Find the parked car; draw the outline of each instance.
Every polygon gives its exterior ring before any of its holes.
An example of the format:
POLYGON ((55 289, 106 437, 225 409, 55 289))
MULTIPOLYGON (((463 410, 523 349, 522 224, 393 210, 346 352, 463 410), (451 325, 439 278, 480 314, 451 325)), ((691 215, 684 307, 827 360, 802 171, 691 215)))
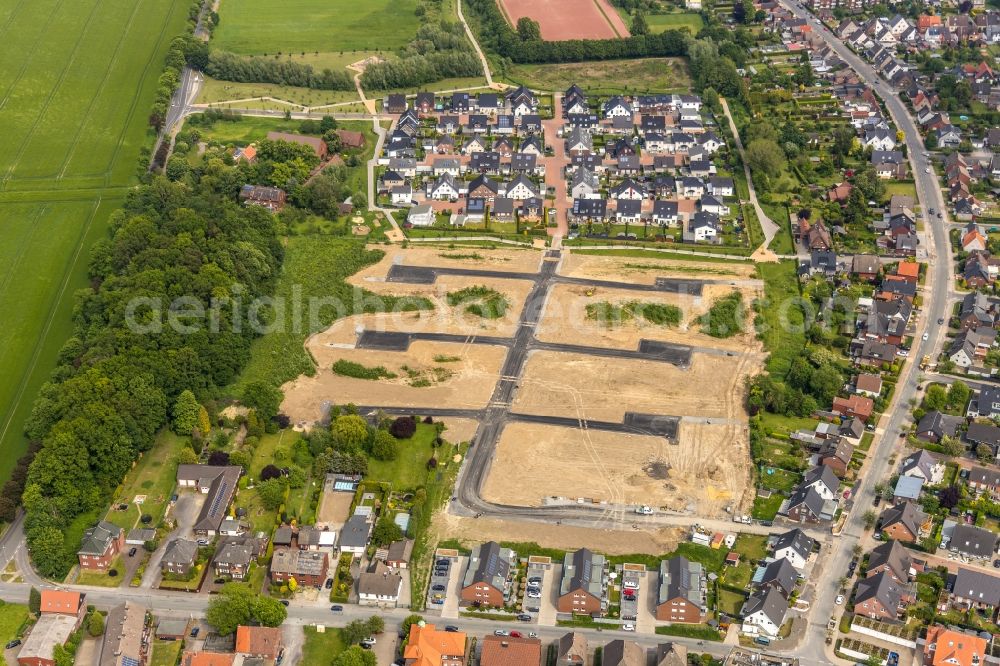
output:
POLYGON ((332 589, 333 584, 333 580, 334 579, 330 578, 326 580, 324 585, 325 589, 332 589))
POLYGON ((522 636, 521 632, 515 630, 510 632, 510 637, 517 638, 521 638, 522 636))
POLYGON ((835 604, 838 605, 842 605, 844 602, 844 596, 842 595, 838 595, 835 600, 835 604))
POLYGON ((625 631, 630 632, 634 632, 635 630, 635 624, 630 622, 627 622, 622 625, 622 630, 625 631))
POLYGON ((432 598, 431 603, 435 605, 443 605, 444 603, 444 599, 433 599, 432 598))
POLYGON ((494 635, 497 636, 504 637, 509 636, 509 632, 505 630, 499 629, 498 629, 494 631, 494 635))
POLYGON ((134 557, 137 551, 137 547, 132 547, 128 552, 128 557, 134 557))
POLYGON ((536 576, 532 576, 534 577, 529 577, 527 582, 530 584, 541 584, 542 582, 542 577, 536 576))
POLYGON ((284 599, 282 599, 278 601, 284 606, 289 606, 289 601, 284 599))
POLYGON ((432 591, 438 592, 440 591, 444 591, 446 588, 446 586, 442 584, 436 584, 432 586, 432 591))
POLYGON ((330 608, 331 612, 340 613, 342 613, 344 609, 342 605, 332 605, 330 608))
POLYGON ((197 626, 192 629, 190 633, 190 637, 195 638, 199 635, 200 631, 200 627, 197 626))
POLYGON ((526 613, 522 613, 522 614, 517 615, 517 619, 520 621, 526 622, 530 622, 532 620, 532 616, 526 613))
POLYGON ((460 628, 454 625, 446 625, 445 627, 445 631, 450 632, 458 632, 460 628))
POLYGON ((12 649, 18 647, 23 642, 19 639, 15 639, 10 641, 6 644, 5 649, 12 649))

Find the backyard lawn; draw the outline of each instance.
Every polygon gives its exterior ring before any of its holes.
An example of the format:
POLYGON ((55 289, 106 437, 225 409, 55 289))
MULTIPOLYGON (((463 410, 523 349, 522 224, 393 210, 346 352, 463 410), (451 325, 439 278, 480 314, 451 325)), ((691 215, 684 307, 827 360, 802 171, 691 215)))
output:
POLYGON ((120 554, 112 563, 106 572, 91 570, 80 569, 77 579, 76 584, 81 585, 87 585, 112 588, 117 587, 121 584, 125 570, 123 560, 120 554), (115 577, 108 574, 112 571, 116 572, 115 577))
POLYGON ((164 428, 158 435, 151 450, 144 453, 127 476, 121 487, 122 491, 116 496, 115 503, 130 504, 127 512, 110 511, 106 519, 126 529, 134 527, 139 516, 139 510, 134 503, 136 497, 146 496, 141 505, 141 512, 152 515, 152 525, 156 525, 162 517, 176 483, 177 456, 188 440, 177 435, 164 428))
POLYGON ((732 550, 741 554, 742 557, 752 560, 760 560, 767 556, 767 537, 763 535, 739 534, 732 550))
POLYGON ((27 606, 10 603, 0 603, 0 643, 7 644, 5 643, 18 637, 20 630, 28 618, 28 610, 27 606))
POLYGON ((777 514, 784 499, 784 496, 777 494, 773 494, 768 498, 755 497, 751 515, 753 519, 764 520, 773 520, 777 514))
POLYGON ((739 612, 746 600, 745 596, 732 590, 722 588, 719 592, 717 604, 719 610, 731 616, 736 616, 739 612))
POLYGON ((174 666, 177 661, 178 654, 183 643, 180 641, 167 641, 155 640, 153 646, 152 657, 150 662, 150 666, 174 666))
POLYGON ((301 664, 305 666, 328 666, 336 655, 346 649, 340 629, 326 627, 324 632, 319 632, 315 626, 309 625, 304 627, 305 641, 303 648, 301 664))
MULTIPOLYGON (((432 444, 437 435, 437 430, 434 425, 419 423, 416 432, 412 438, 398 441, 398 455, 395 460, 389 461, 369 460, 366 481, 386 482, 391 484, 394 490, 412 490, 427 483, 428 473, 426 464, 434 452, 432 444)), ((438 451, 447 451, 446 446, 438 451)), ((443 461, 448 456, 439 456, 443 461)))

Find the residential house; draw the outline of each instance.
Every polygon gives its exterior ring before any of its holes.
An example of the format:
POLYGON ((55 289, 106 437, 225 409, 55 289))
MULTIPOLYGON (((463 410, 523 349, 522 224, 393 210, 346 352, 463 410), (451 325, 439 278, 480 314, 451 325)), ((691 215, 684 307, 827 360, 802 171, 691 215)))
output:
POLYGON ((409 637, 403 650, 404 666, 465 666, 466 634, 462 632, 453 632, 438 630, 433 623, 413 623, 410 627, 409 637))
MULTIPOLYGON (((970 469, 966 480, 968 486, 976 492, 977 496, 986 493, 991 499, 1000 496, 1000 471, 975 466, 970 469)), ((998 430, 995 426, 987 425, 986 428, 992 428, 998 430)), ((983 438, 977 432, 977 439, 983 438)), ((972 430, 972 425, 984 425, 982 424, 971 424, 970 431, 972 430)))
POLYGON ((997 551, 997 545, 998 535, 990 530, 966 524, 959 524, 954 529, 949 545, 949 550, 970 557, 991 559, 997 551))
POLYGON ((865 422, 869 419, 874 408, 873 399, 866 397, 854 394, 846 398, 836 397, 833 400, 831 411, 841 416, 851 418, 857 418, 865 422))
POLYGON ((680 224, 679 207, 677 201, 672 201, 656 200, 654 204, 652 218, 653 223, 662 227, 675 227, 680 224))
POLYGON ((906 457, 903 461, 901 467, 901 474, 914 477, 920 478, 932 485, 936 485, 942 482, 946 470, 945 465, 931 454, 924 449, 920 449, 906 457))
POLYGON ((570 183, 570 193, 573 199, 600 198, 600 185, 597 176, 589 170, 581 167, 576 170, 570 183))
POLYGON ((971 610, 988 611, 987 616, 992 618, 1000 604, 1000 578, 988 574, 984 571, 959 567, 953 578, 949 575, 949 591, 948 604, 957 609, 963 611, 971 610))
POLYGON ((861 616, 888 622, 895 622, 900 619, 905 608, 904 597, 910 593, 904 590, 903 585, 891 577, 888 573, 883 572, 861 579, 858 584, 854 599, 854 613, 861 616))
POLYGON ((928 628, 923 646, 922 663, 926 666, 982 666, 986 663, 987 649, 989 644, 988 640, 973 632, 965 632, 935 624, 928 628))
POLYGON ((773 560, 767 564, 759 581, 755 581, 760 589, 774 588, 781 592, 784 597, 789 598, 794 590, 799 576, 798 572, 788 559, 781 558, 773 560))
POLYGON ((216 536, 222 523, 227 517, 229 507, 235 495, 239 479, 243 472, 242 467, 233 465, 217 466, 194 464, 180 464, 177 470, 177 482, 180 487, 194 487, 201 493, 207 495, 193 527, 194 534, 201 536, 216 536))
POLYGON ((797 569, 801 570, 806 564, 811 554, 816 541, 797 528, 795 528, 777 536, 772 545, 775 559, 784 559, 788 561, 797 569))
POLYGON ((974 422, 969 424, 968 428, 965 434, 965 440, 976 446, 983 445, 989 447, 995 458, 1000 452, 1000 427, 989 424, 974 422))
POLYGON ((916 431, 916 437, 922 440, 934 443, 940 442, 944 436, 955 437, 958 426, 964 421, 961 417, 946 415, 936 410, 932 410, 924 415, 917 424, 916 431))
POLYGON ((567 552, 564 558, 562 578, 557 604, 557 610, 562 613, 572 613, 592 615, 602 615, 606 607, 606 584, 605 577, 607 566, 604 556, 593 552, 586 548, 582 548, 574 552, 567 552))
POLYGON ((402 539, 389 543, 384 560, 387 565, 393 568, 400 569, 407 569, 411 558, 414 542, 412 539, 402 539))
POLYGON ((371 515, 355 512, 343 526, 339 538, 339 547, 342 553, 351 553, 357 557, 362 555, 367 547, 373 526, 371 515))
POLYGON ((437 219, 433 207, 429 204, 425 203, 414 206, 410 208, 407 214, 407 223, 415 227, 425 227, 433 225, 437 219))
POLYGON ((517 175, 508 185, 506 189, 506 196, 510 199, 522 201, 532 198, 540 197, 541 194, 535 184, 524 175, 517 175))
POLYGON ((556 661, 557 666, 587 666, 589 651, 586 635, 580 632, 569 632, 561 636, 557 644, 556 661))
POLYGON ((675 623, 701 623, 707 614, 707 596, 706 574, 701 564, 693 562, 682 556, 676 556, 660 562, 660 582, 655 612, 657 620, 675 623))
POLYGON ((253 626, 239 625, 236 630, 235 653, 246 658, 266 660, 277 660, 283 650, 283 636, 281 627, 253 626))
POLYGON ((815 523, 833 518, 834 507, 829 506, 816 489, 812 487, 798 486, 789 499, 786 511, 789 519, 802 523, 815 523))
POLYGON ((687 649, 683 644, 672 642, 657 644, 654 656, 654 662, 656 666, 688 666, 687 649))
POLYGON ((329 557, 327 552, 296 549, 275 549, 273 554, 270 566, 270 576, 273 583, 284 584, 293 577, 300 586, 322 587, 326 580, 329 567, 329 557))
POLYGON ((812 468, 806 472, 801 483, 799 484, 799 488, 814 488, 824 500, 833 500, 838 496, 839 480, 833 469, 825 465, 819 465, 812 468))
POLYGON ((124 548, 124 530, 117 526, 106 521, 100 521, 97 525, 86 530, 83 535, 81 545, 77 552, 79 563, 81 569, 106 571, 124 548))
POLYGON ((542 666, 542 656, 541 641, 536 638, 488 635, 482 639, 479 666, 542 666))
POLYGON ((893 501, 898 502, 910 500, 915 501, 919 499, 924 482, 922 478, 910 476, 900 476, 897 480, 893 493, 893 501))
POLYGON ((879 529, 887 538, 910 543, 916 542, 925 534, 929 524, 928 516, 913 502, 905 501, 885 509, 879 517, 879 529))
POLYGON ((788 603, 786 599, 780 592, 773 588, 769 588, 765 590, 756 590, 745 602, 740 612, 743 619, 743 633, 757 633, 772 638, 776 638, 784 621, 788 608, 788 603))
POLYGON ((87 613, 87 607, 84 593, 65 590, 49 589, 42 589, 40 593, 39 615, 53 614, 71 616, 76 618, 78 628, 82 625, 87 613))
POLYGON ((962 330, 971 329, 976 329, 981 326, 989 328, 993 327, 996 320, 997 305, 981 292, 971 292, 964 296, 958 316, 962 330))
POLYGON ((856 377, 855 384, 855 392, 859 394, 867 396, 874 399, 879 397, 882 389, 882 380, 879 375, 868 373, 861 373, 856 377))
POLYGON ((175 538, 166 545, 160 564, 162 573, 166 574, 185 575, 189 574, 197 558, 198 552, 198 544, 194 541, 181 538, 175 538))
POLYGON ((397 570, 380 561, 375 561, 368 570, 360 575, 358 585, 359 604, 365 606, 375 606, 385 608, 395 608, 398 602, 403 583, 402 574, 397 570))
POLYGON ((603 666, 646 666, 646 650, 633 642, 620 639, 617 639, 607 643, 603 649, 601 662, 603 666))
POLYGON ((17 663, 21 666, 55 666, 54 651, 56 646, 65 645, 71 636, 79 627, 78 619, 75 615, 51 613, 41 615, 24 641, 17 655, 17 663))
POLYGON ((719 220, 718 216, 712 213, 704 211, 699 211, 692 216, 684 230, 683 239, 686 242, 708 242, 715 241, 721 232, 719 220))
POLYGON ((881 265, 878 257, 873 255, 858 254, 853 256, 852 261, 851 274, 857 279, 872 282, 876 279, 880 271, 881 265))
POLYGON ((997 330, 983 327, 975 330, 971 329, 961 332, 954 340, 948 350, 949 357, 956 366, 967 369, 976 366, 980 366, 984 364, 987 355, 996 342, 997 330))
POLYGON ((885 573, 898 583, 904 584, 909 582, 913 574, 913 562, 910 553, 899 541, 891 540, 879 545, 870 552, 866 575, 870 577, 881 573, 885 573))
POLYGON ((98 666, 145 666, 147 660, 150 644, 146 630, 146 622, 147 608, 127 601, 109 610, 105 623, 105 629, 101 645, 98 649, 99 658, 96 662, 98 666))
POLYGON ((498 608, 503 607, 511 589, 512 578, 516 570, 517 556, 511 549, 502 547, 497 542, 491 541, 477 546, 472 550, 460 591, 460 598, 463 603, 477 606, 498 608))
POLYGON ((1000 387, 983 386, 975 399, 971 401, 967 413, 968 416, 977 417, 992 418, 996 416, 1000 416, 1000 387))
POLYGON ((236 580, 243 580, 249 571, 250 565, 255 555, 253 546, 248 539, 227 541, 221 546, 213 561, 213 565, 216 577, 226 577, 236 580))
POLYGON ((241 187, 239 198, 244 205, 251 205, 263 207, 273 212, 278 212, 282 210, 286 202, 286 194, 282 189, 274 187, 246 184, 241 187))
POLYGON ((607 216, 607 200, 603 199, 589 198, 575 198, 570 213, 570 218, 575 221, 580 222, 601 222, 605 220, 607 216))

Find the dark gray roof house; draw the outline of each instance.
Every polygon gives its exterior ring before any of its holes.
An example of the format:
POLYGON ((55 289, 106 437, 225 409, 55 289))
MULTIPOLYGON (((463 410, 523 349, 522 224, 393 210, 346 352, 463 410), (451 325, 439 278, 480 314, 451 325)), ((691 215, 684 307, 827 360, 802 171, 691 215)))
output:
POLYGON ((762 588, 771 587, 778 589, 787 598, 794 591, 796 583, 798 579, 798 573, 789 560, 784 558, 771 561, 765 569, 763 575, 759 584, 762 588))
POLYGON ((501 547, 499 543, 491 541, 476 546, 470 555, 468 567, 462 585, 463 589, 478 583, 485 583, 502 593, 506 591, 512 570, 516 567, 516 554, 509 548, 501 547))
POLYGON ((693 562, 682 556, 676 556, 667 560, 662 560, 660 567, 660 584, 658 592, 658 604, 663 604, 669 601, 679 599, 686 599, 705 613, 706 605, 705 573, 702 565, 697 562, 693 562))
POLYGON ((815 541, 807 535, 800 528, 796 528, 777 536, 773 544, 775 553, 780 555, 786 550, 792 552, 804 561, 810 557, 815 541))
POLYGON ((903 582, 908 581, 912 560, 908 550, 898 541, 892 540, 881 544, 872 550, 869 555, 868 569, 869 575, 885 570, 897 580, 903 582))
POLYGON ((903 590, 900 583, 896 581, 886 572, 882 572, 859 581, 855 598, 855 609, 867 608, 866 603, 874 600, 877 604, 868 604, 874 608, 880 605, 891 616, 885 619, 896 619, 902 604, 903 590))
POLYGON ((972 557, 989 558, 996 552, 998 535, 989 530, 971 525, 961 524, 954 528, 949 545, 949 549, 972 557))
POLYGON ((170 541, 166 547, 161 561, 163 565, 173 565, 179 567, 189 566, 193 564, 197 556, 198 546, 196 542, 185 539, 178 538, 170 541))
POLYGON ((344 525, 339 536, 339 546, 342 550, 358 553, 363 552, 368 543, 372 527, 371 523, 368 516, 360 514, 355 514, 350 517, 344 525))
POLYGON ((946 415, 936 410, 932 410, 924 415, 920 420, 917 426, 916 435, 919 439, 935 442, 946 436, 953 437, 957 431, 957 427, 963 420, 961 417, 946 415))
POLYGON ((975 444, 984 444, 990 447, 996 453, 1000 447, 1000 427, 990 424, 978 423, 974 422, 969 425, 965 436, 966 440, 975 444))
POLYGON ((880 529, 886 530, 897 524, 902 525, 915 539, 919 536, 921 527, 927 519, 926 514, 912 502, 905 501, 885 509, 882 513, 879 521, 880 529))
POLYGON ((193 528, 196 533, 204 533, 210 535, 217 533, 221 524, 226 517, 229 506, 235 494, 238 482, 243 472, 242 467, 232 465, 220 466, 181 464, 177 470, 177 481, 180 486, 195 487, 201 492, 207 495, 193 528))
POLYGON ((948 588, 954 599, 995 608, 1000 606, 1000 578, 996 577, 975 569, 959 568, 953 579, 950 575, 948 588))
POLYGON ((120 537, 123 531, 120 527, 106 521, 100 521, 97 525, 85 531, 83 537, 80 548, 77 552, 80 554, 101 556, 105 554, 110 543, 120 537))
POLYGON ((740 614, 745 618, 760 612, 778 628, 783 624, 788 607, 788 602, 782 594, 773 588, 755 591, 747 600, 742 607, 740 614))

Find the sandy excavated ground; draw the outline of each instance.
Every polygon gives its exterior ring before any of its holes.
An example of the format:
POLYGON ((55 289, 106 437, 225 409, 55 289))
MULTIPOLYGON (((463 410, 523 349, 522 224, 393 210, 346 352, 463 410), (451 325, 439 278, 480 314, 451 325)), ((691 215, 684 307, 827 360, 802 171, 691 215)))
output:
POLYGON ((281 408, 295 424, 306 426, 324 418, 326 408, 330 403, 407 407, 446 406, 460 408, 481 408, 489 401, 506 351, 504 347, 416 341, 407 352, 392 352, 349 348, 333 346, 350 344, 354 336, 354 325, 361 317, 339 321, 327 331, 312 337, 306 346, 319 365, 314 377, 301 376, 282 387, 286 395, 281 408), (340 358, 370 367, 381 366, 398 375, 395 379, 368 380, 336 375, 331 370, 332 364, 340 358), (404 366, 433 382, 430 386, 416 387, 410 385, 410 378, 404 366), (442 380, 434 372, 438 370, 451 375, 442 380), (459 357, 458 361, 434 359, 459 357))
POLYGON ((687 531, 681 528, 668 528, 657 530, 629 530, 626 538, 620 528, 600 529, 576 527, 543 523, 506 521, 484 518, 475 519, 459 517, 440 512, 435 515, 432 526, 438 539, 454 538, 472 544, 489 540, 519 542, 533 542, 545 547, 569 550, 575 550, 584 545, 596 551, 610 555, 618 555, 638 553, 664 553, 673 551, 680 542, 686 540, 687 531))
POLYGON ((531 424, 513 423, 505 429, 483 491, 483 497, 494 502, 527 506, 542 506, 544 497, 561 497, 574 501, 579 498, 616 505, 646 504, 673 511, 692 511, 698 516, 713 517, 723 514, 723 507, 732 504, 742 506, 752 502, 752 493, 746 493, 750 474, 745 427, 739 426, 681 424, 679 444, 670 444, 663 438, 640 435, 627 435, 590 430, 585 431, 531 424))
POLYGON ((342 526, 350 516, 350 509, 354 496, 351 492, 324 492, 319 503, 316 518, 317 525, 329 527, 342 526))
POLYGON ((479 422, 471 419, 453 418, 443 418, 439 420, 444 423, 446 427, 443 437, 446 440, 453 443, 458 443, 470 441, 478 428, 479 422))
POLYGON ((594 420, 620 422, 626 411, 677 416, 692 416, 742 420, 746 418, 742 404, 743 384, 745 376, 759 371, 760 362, 749 356, 724 357, 694 353, 690 369, 685 370, 668 363, 541 351, 531 353, 513 405, 513 412, 580 417, 594 420))
MULTIPOLYGON (((453 249, 414 247, 407 248, 387 247, 383 259, 348 278, 349 283, 370 288, 371 280, 383 280, 393 264, 447 268, 462 268, 509 272, 538 272, 542 260, 541 253, 529 250, 489 250, 471 247, 464 247, 453 249)), ((391 283, 396 287, 400 283, 391 283)))
MULTIPOLYGON (((738 288, 725 285, 706 285, 701 296, 590 287, 578 285, 557 284, 550 289, 543 314, 536 331, 537 338, 542 341, 619 348, 636 349, 641 338, 695 346, 704 346, 734 351, 759 350, 761 346, 752 333, 745 333, 725 339, 714 338, 701 332, 697 319, 708 311, 715 301, 737 290, 741 291, 746 305, 758 295, 755 289, 744 287, 738 288), (604 302, 623 304, 631 301, 677 306, 683 311, 680 326, 672 327, 650 324, 640 317, 608 326, 603 321, 588 319, 586 309, 588 305, 604 302)), ((752 329, 752 313, 748 310, 747 329, 752 329)))
POLYGON ((740 263, 734 262, 720 263, 651 258, 623 257, 595 255, 586 255, 573 253, 563 258, 559 274, 571 277, 601 279, 640 284, 652 284, 656 277, 667 277, 697 279, 753 279, 755 270, 751 262, 740 263))

